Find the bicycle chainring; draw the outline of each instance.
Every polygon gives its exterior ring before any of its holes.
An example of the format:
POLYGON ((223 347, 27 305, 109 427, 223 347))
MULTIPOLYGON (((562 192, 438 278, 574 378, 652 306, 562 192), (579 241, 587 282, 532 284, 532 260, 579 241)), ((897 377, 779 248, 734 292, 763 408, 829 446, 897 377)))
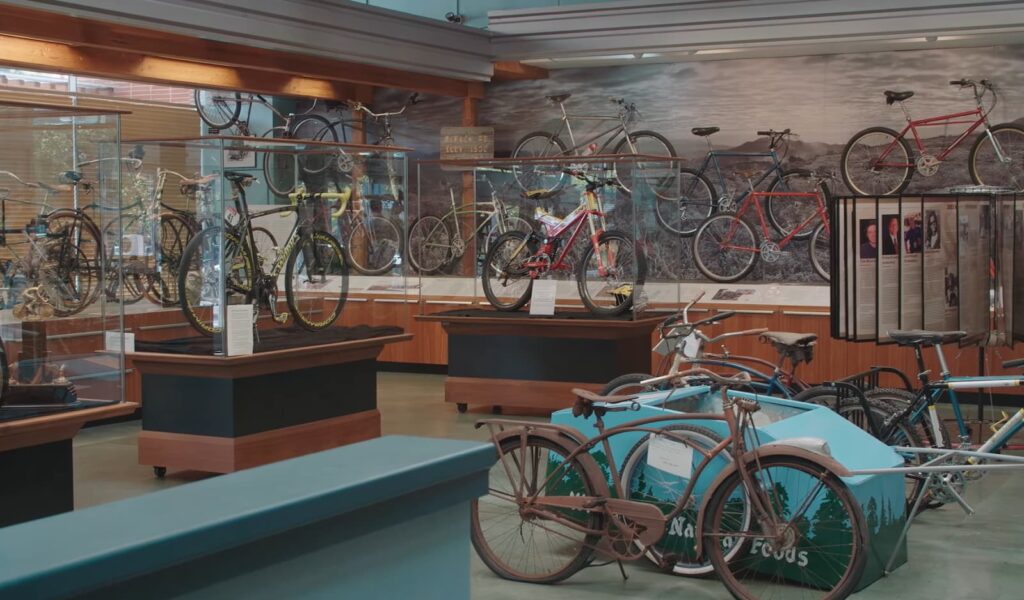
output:
POLYGON ((734 199, 730 196, 724 195, 719 197, 717 201, 718 210, 721 212, 732 212, 735 206, 734 199))
POLYGON ((934 156, 925 154, 918 157, 915 163, 917 172, 922 176, 926 177, 930 177, 934 175, 938 172, 941 162, 934 156))
POLYGON ((940 478, 931 484, 928 491, 931 501, 943 504, 957 504, 955 496, 948 491, 951 487, 958 494, 963 497, 966 487, 966 481, 963 472, 950 472, 941 474, 940 478))
POLYGON ((453 257, 459 257, 463 256, 466 250, 466 243, 460 238, 456 238, 451 241, 451 252, 453 257))
POLYGON ((338 154, 336 162, 338 170, 344 173, 351 173, 354 168, 354 158, 349 154, 342 152, 338 154))
POLYGON ((764 240, 760 246, 760 251, 761 259, 767 263, 775 263, 778 261, 782 254, 780 246, 776 242, 769 240, 764 240))

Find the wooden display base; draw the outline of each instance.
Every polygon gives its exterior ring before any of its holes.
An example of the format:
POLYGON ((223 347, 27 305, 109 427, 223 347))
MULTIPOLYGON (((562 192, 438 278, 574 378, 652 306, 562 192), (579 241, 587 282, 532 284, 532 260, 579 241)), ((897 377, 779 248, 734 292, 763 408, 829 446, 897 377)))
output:
POLYGON ((401 334, 229 357, 139 352, 129 355, 142 377, 143 429, 139 437, 139 463, 152 466, 159 477, 169 469, 227 473, 380 436, 380 417, 376 403, 376 359, 386 344, 411 340, 411 334, 401 334))
POLYGON ((598 391, 616 375, 631 372, 648 372, 650 368, 651 331, 661 320, 661 316, 636 320, 595 318, 583 313, 557 313, 552 317, 531 317, 526 313, 504 313, 471 308, 417 316, 416 320, 440 322, 448 337, 448 374, 445 387, 445 401, 456 404, 461 413, 471 405, 490 406, 497 411, 507 406, 555 411, 569 406, 575 401, 570 389, 579 387, 598 391))

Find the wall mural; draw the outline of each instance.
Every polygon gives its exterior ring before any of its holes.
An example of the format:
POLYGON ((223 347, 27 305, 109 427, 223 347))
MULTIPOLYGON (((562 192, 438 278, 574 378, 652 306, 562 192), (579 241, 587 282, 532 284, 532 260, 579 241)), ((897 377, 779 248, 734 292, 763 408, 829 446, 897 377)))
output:
MULTIPOLYGON (((998 104, 990 115, 990 123, 1024 122, 1024 46, 997 47, 896 52, 553 70, 549 79, 495 83, 487 88, 487 98, 481 102, 479 124, 495 127, 497 156, 507 155, 522 136, 535 130, 555 130, 561 112, 545 96, 572 92, 564 106, 577 114, 615 114, 608 97, 623 98, 635 103, 643 115, 635 127, 657 131, 667 137, 687 166, 697 169, 707 150, 706 141, 689 133, 692 127, 715 126, 722 130, 709 138, 717 150, 765 150, 768 141, 755 135, 757 130, 791 128, 798 136, 790 142, 784 161, 788 168, 804 168, 835 176, 828 184, 834 197, 848 193, 839 175, 839 158, 845 144, 856 131, 875 125, 899 129, 906 123, 899 105, 886 106, 883 90, 916 92, 906 105, 915 119, 974 109, 972 93, 947 84, 956 78, 988 79, 998 84, 998 104)), ((416 158, 436 158, 440 128, 460 123, 461 100, 431 97, 410 109, 406 118, 396 124, 397 143, 418 149, 416 158)), ((652 215, 638 215, 648 251, 656 254, 650 277, 655 280, 698 280, 702 278, 693 263, 689 238, 681 239, 658 226, 652 215)), ((747 280, 756 281, 821 283, 809 263, 806 242, 794 242, 775 264, 760 263, 747 280)), ((914 176, 907 193, 919 193, 970 183, 966 161, 970 140, 956 149, 933 177, 914 176)), ((442 213, 449 201, 449 185, 461 185, 461 176, 431 168, 422 169, 420 213, 442 213)), ((941 148, 962 132, 962 126, 928 128, 926 145, 941 148)), ((403 103, 405 93, 382 91, 374 101, 382 108, 403 103)), ((731 171, 726 185, 735 191, 747 183, 731 171)), ((517 188, 506 180, 497 185, 502 193, 517 194, 517 188)), ((633 214, 621 203, 612 208, 612 213, 633 214)), ((415 193, 417 172, 411 167, 410 186, 415 193)), ((726 170, 740 170, 744 165, 722 163, 726 170)), ((594 130, 594 124, 579 123, 582 132, 594 130)), ((416 217, 416 199, 411 196, 410 210, 416 217)), ((481 188, 478 193, 482 199, 491 193, 481 188)))

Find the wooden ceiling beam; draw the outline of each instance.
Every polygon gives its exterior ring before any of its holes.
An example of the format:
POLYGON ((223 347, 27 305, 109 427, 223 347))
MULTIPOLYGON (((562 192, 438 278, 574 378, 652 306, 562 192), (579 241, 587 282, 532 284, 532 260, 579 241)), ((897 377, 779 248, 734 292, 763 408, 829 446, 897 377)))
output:
POLYGON ((57 13, 4 5, 0 28, 0 34, 94 49, 135 54, 144 56, 297 76, 353 84, 400 89, 454 97, 478 97, 480 86, 467 81, 362 64, 303 54, 284 52, 262 48, 209 40, 178 34, 88 19, 83 19, 57 13))
POLYGON ((356 85, 335 81, 298 76, 259 70, 204 64, 102 49, 75 47, 65 44, 20 38, 0 35, 0 62, 22 68, 39 69, 105 78, 122 78, 139 81, 228 90, 243 90, 274 95, 342 100, 359 96, 356 85))
POLYGON ((519 61, 495 61, 494 66, 493 81, 526 80, 547 79, 549 75, 549 71, 543 68, 523 63, 519 61))

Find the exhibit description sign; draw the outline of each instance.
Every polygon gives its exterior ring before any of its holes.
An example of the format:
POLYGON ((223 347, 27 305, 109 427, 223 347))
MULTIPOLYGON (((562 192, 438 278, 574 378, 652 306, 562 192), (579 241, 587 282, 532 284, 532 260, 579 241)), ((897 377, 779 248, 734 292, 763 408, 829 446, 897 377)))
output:
MULTIPOLYGON (((449 160, 477 160, 490 159, 494 157, 494 127, 446 127, 441 129, 440 157, 442 161, 449 160)), ((463 170, 460 166, 446 165, 442 163, 442 168, 446 170, 463 170)))

